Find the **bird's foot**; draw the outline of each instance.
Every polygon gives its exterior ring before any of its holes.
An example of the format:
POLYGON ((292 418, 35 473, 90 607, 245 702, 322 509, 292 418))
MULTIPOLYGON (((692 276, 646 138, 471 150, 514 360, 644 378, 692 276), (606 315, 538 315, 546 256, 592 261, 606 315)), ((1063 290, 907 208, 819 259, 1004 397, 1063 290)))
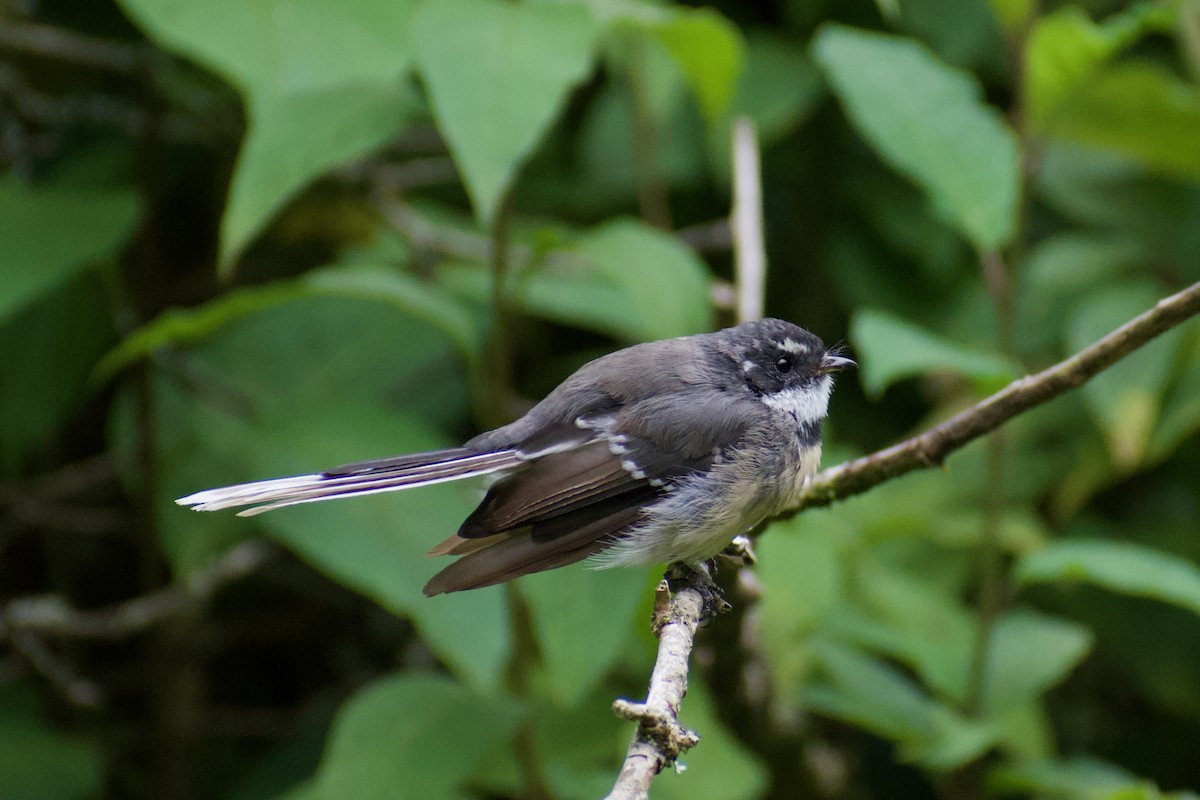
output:
POLYGON ((677 592, 684 588, 691 588, 699 593, 703 601, 703 618, 707 620, 732 610, 732 605, 725 599, 723 591, 716 583, 712 577, 716 570, 715 560, 710 560, 691 563, 678 562, 670 566, 665 576, 672 592, 677 592))

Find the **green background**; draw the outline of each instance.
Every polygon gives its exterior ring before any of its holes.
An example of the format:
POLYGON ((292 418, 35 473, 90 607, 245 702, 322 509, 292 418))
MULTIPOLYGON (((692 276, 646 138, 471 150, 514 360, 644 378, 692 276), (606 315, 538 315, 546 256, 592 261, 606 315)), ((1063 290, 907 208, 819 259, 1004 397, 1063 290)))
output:
MULTIPOLYGON (((244 518, 187 513, 172 498, 203 488, 455 443, 520 413, 587 359, 629 343, 710 330, 733 321, 730 129, 737 116, 754 121, 762 148, 768 311, 846 345, 861 369, 841 376, 826 431, 826 466, 897 442, 1079 349, 1200 276, 1200 2, 981 0, 784 0, 703 7, 619 0, 103 0, 0 3, 0 708, 0 798, 48 798, 596 798, 609 790, 633 730, 609 711, 614 696, 642 697, 655 650, 647 619, 657 571, 563 569, 494 588, 428 600, 419 588, 439 565, 423 553, 454 530, 479 496, 479 486, 455 484, 244 518), (108 638, 54 620, 129 620, 131 599, 176 603, 154 622, 108 638), (197 579, 248 542, 263 562, 210 588, 197 579)), ((653 784, 654 798, 1150 798, 1200 789, 1200 325, 1183 324, 1084 386, 952 455, 946 464, 767 528, 753 570, 721 572, 737 610, 701 630, 682 719, 703 741, 653 784)))

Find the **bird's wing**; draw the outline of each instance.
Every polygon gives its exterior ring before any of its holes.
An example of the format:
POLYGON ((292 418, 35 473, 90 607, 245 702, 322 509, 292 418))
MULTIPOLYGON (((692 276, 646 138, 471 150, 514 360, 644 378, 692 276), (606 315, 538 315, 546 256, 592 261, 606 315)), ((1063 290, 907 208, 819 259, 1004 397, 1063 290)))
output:
POLYGON ((491 585, 522 575, 572 563, 603 550, 642 519, 644 508, 667 493, 680 478, 708 469, 739 437, 743 427, 730 421, 730 399, 715 392, 713 397, 655 400, 651 407, 635 403, 620 409, 581 416, 572 427, 593 434, 588 442, 565 449, 547 448, 547 453, 520 470, 506 475, 491 487, 486 498, 455 535, 431 550, 430 555, 462 555, 460 559, 435 576, 424 589, 429 595, 491 585), (674 416, 668 419, 651 417, 665 412, 674 416))

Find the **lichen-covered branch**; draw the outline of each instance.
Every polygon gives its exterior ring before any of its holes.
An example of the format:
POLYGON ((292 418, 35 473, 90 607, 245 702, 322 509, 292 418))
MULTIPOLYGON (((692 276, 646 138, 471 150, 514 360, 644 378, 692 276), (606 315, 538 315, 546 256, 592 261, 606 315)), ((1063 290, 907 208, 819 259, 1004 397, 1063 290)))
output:
POLYGON ((641 704, 619 698, 613 705, 615 714, 638 723, 638 728, 612 790, 605 800, 631 800, 647 798, 651 781, 663 768, 675 762, 679 755, 697 744, 700 737, 678 724, 679 708, 687 689, 688 665, 696 630, 705 614, 704 594, 692 581, 672 595, 665 579, 656 589, 654 627, 660 641, 646 701, 641 704))

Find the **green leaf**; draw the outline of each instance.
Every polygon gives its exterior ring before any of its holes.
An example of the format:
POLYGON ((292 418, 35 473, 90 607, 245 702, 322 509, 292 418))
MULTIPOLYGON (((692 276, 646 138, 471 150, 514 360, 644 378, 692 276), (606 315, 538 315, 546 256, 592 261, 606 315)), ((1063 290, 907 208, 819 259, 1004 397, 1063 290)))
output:
POLYGON ((110 256, 128 238, 138 218, 139 208, 136 194, 129 190, 81 188, 57 185, 25 185, 11 177, 0 178, 0 321, 4 320, 27 303, 65 281, 71 275, 110 256))
POLYGON ((1019 186, 1019 157, 1016 139, 998 112, 982 101, 981 90, 971 75, 944 64, 916 41, 828 24, 820 29, 814 42, 814 52, 853 124, 881 157, 924 189, 936 207, 981 251, 1001 249, 1014 233, 1019 186))
POLYGON ((974 639, 974 626, 971 617, 955 598, 943 589, 908 572, 886 566, 871 558, 861 558, 854 579, 858 597, 872 618, 870 622, 856 626, 864 645, 911 666, 926 684, 941 696, 960 703, 965 697, 971 649, 974 639))
POLYGON ((234 174, 221 231, 222 268, 228 272, 240 252, 275 214, 314 177, 340 164, 377 149, 409 120, 415 101, 402 95, 399 80, 354 83, 282 95, 251 95, 248 129, 234 174))
POLYGON ((1149 29, 1162 29, 1170 25, 1174 13, 1165 7, 1149 3, 1139 3, 1099 24, 1093 22, 1081 7, 1069 4, 1039 19, 1031 30, 1026 43, 1026 93, 1029 123, 1035 129, 1044 129, 1060 111, 1060 106, 1078 92, 1099 69, 1114 56, 1134 43, 1149 29))
POLYGON ((198 4, 184 0, 121 0, 125 12, 159 42, 210 67, 240 89, 249 106, 249 131, 236 170, 222 227, 222 268, 230 268, 234 259, 284 201, 319 173, 377 147, 400 127, 408 114, 399 82, 413 61, 408 36, 412 4, 409 0, 348 0, 335 6, 320 0, 215 0, 198 4))
POLYGON ((985 712, 998 715, 1036 698, 1063 680, 1090 650, 1094 639, 1089 630, 1073 622, 1028 611, 1013 611, 998 620, 992 631, 989 643, 982 706, 985 712))
POLYGON ((39 296, 0 322, 0 408, 0 473, 14 472, 50 441, 55 433, 81 406, 90 389, 89 378, 96 364, 115 339, 110 309, 96 299, 104 290, 98 281, 82 277, 39 296))
POLYGON ((990 0, 990 4, 996 16, 1007 34, 1015 34, 1025 29, 1035 7, 1034 0, 990 0))
POLYGON ((1013 327, 1017 351, 1030 352, 1061 347, 1067 321, 1062 312, 1095 287, 1111 283, 1146 261, 1149 256, 1140 244, 1126 235, 1118 236, 1090 231, 1069 231, 1044 238, 1031 249, 1017 276, 1016 309, 1017 320, 1013 327))
POLYGON ((490 748, 512 735, 518 720, 518 710, 511 702, 480 696, 441 677, 404 675, 381 680, 349 700, 337 714, 323 761, 315 781, 315 793, 302 795, 333 800, 344 798, 391 800, 396 797, 447 798, 458 796, 478 762, 490 748))
POLYGON ((742 65, 744 45, 740 31, 734 24, 715 10, 707 8, 658 7, 644 6, 628 18, 633 19, 657 40, 678 63, 698 100, 701 111, 707 119, 714 119, 726 108, 733 94, 742 65))
POLYGON ((1055 542, 1024 558, 1016 565, 1015 576, 1021 584, 1083 582, 1125 594, 1158 600, 1200 614, 1200 569, 1192 562, 1179 556, 1136 544, 1094 539, 1069 539, 1055 542))
POLYGON ((527 601, 542 663, 545 669, 551 697, 561 707, 577 705, 621 657, 638 622, 634 616, 650 586, 647 570, 626 569, 602 571, 575 566, 527 576, 520 580, 520 591, 527 601))
POLYGON ((311 271, 296 279, 259 287, 245 287, 228 292, 197 308, 168 310, 143 327, 131 333, 101 361, 96 370, 97 377, 103 381, 136 361, 150 356, 155 350, 167 346, 181 347, 196 344, 249 317, 294 301, 321 297, 360 299, 384 304, 423 320, 451 336, 463 357, 473 361, 482 350, 482 341, 478 327, 471 319, 469 311, 432 286, 390 269, 357 266, 328 268, 311 271))
MULTIPOLYGON (((197 514, 175 506, 172 499, 208 486, 321 470, 337 464, 446 446, 452 442, 432 428, 436 420, 449 430, 462 427, 468 404, 464 370, 454 368, 454 348, 444 332, 392 306, 350 297, 320 295, 263 307, 220 330, 190 351, 156 361, 153 399, 158 452, 155 509, 163 546, 177 572, 186 574, 236 541, 265 528, 323 572, 395 612, 410 616, 440 658, 471 684, 490 689, 501 679, 509 645, 505 606, 491 589, 432 599, 421 595, 422 584, 441 566, 423 555, 434 543, 455 531, 473 504, 480 487, 457 484, 287 509, 247 520, 228 514, 197 514), (429 375, 436 375, 436 391, 429 390, 429 375)), ((125 473, 135 481, 141 466, 128 402, 119 403, 114 435, 125 473)))
POLYGON ((712 315, 709 298, 709 276, 703 261, 674 237, 636 220, 618 219, 607 223, 581 237, 577 244, 577 251, 590 260, 601 274, 624 290, 640 324, 643 339, 653 340, 711 331, 712 315))
MULTIPOLYGON (((263 515, 261 524, 315 567, 394 612, 412 619, 426 642, 464 680, 483 691, 491 692, 503 681, 503 665, 509 653, 508 626, 501 586, 432 598, 423 597, 421 586, 447 562, 427 558, 427 549, 454 532, 470 512, 479 487, 459 484, 422 487, 418 490, 300 506, 263 515)), ((355 460, 436 449, 450 444, 415 421, 387 411, 356 407, 353 402, 326 406, 322 411, 277 422, 253 440, 257 476, 276 476, 355 460)))
MULTIPOLYGON (((511 277, 508 301, 513 308, 531 316, 610 335, 617 339, 631 343, 647 340, 642 322, 625 291, 586 264, 581 269, 579 264, 566 265, 543 263, 511 277)), ((437 274, 440 284, 450 293, 474 302, 482 309, 490 303, 492 280, 485 264, 458 262, 439 266, 437 274)))
POLYGON ((1194 146, 1200 134, 1200 89, 1155 64, 1133 62, 1110 66, 1063 100, 1053 117, 1044 124, 1045 133, 1093 147, 1113 149, 1133 157, 1152 169, 1192 180, 1200 180, 1200 148, 1194 146))
POLYGON ((1104 796, 1136 782, 1137 777, 1123 768, 1090 756, 1077 756, 1062 760, 1004 764, 991 770, 987 780, 988 786, 998 792, 1031 794, 1093 799, 1104 796))
POLYGON ((878 310, 867 309, 856 312, 851 327, 851 339, 860 358, 859 374, 868 393, 878 396, 893 383, 904 378, 935 371, 956 373, 973 380, 982 388, 999 388, 1016 377, 1016 371, 1009 362, 997 355, 969 349, 947 341, 896 316, 878 310))
POLYGON ((934 727, 934 702, 901 672, 852 648, 830 642, 818 642, 813 650, 826 682, 804 688, 802 695, 806 705, 813 710, 851 723, 892 739, 921 739, 931 735, 934 727))
POLYGON ((754 122, 760 145, 764 150, 794 131, 813 110, 821 96, 823 89, 819 71, 805 48, 790 39, 760 33, 748 35, 743 69, 738 80, 734 95, 719 122, 708 126, 709 147, 716 168, 727 181, 731 173, 730 134, 733 118, 746 115, 754 122))
POLYGON ((572 89, 590 70, 596 28, 590 14, 581 6, 562 4, 512 3, 501 0, 443 0, 422 4, 413 21, 418 64, 426 83, 438 126, 446 138, 465 183, 478 219, 489 226, 501 197, 509 190, 517 170, 545 133, 572 89))
MULTIPOLYGON (((1135 357, 1124 359, 1098 375, 1082 387, 1083 396, 1106 438, 1112 459, 1119 469, 1130 470, 1142 462, 1151 434, 1155 427, 1180 340, 1181 330, 1170 331, 1139 350, 1135 357)), ((1162 293, 1154 283, 1142 282, 1106 286, 1086 297, 1068 320, 1068 346, 1073 351, 1079 351, 1154 305, 1162 293)))
POLYGON ((771 535, 762 538, 757 542, 758 561, 754 571, 763 587, 758 624, 764 653, 770 666, 770 677, 780 697, 786 697, 792 687, 800 684, 812 665, 810 639, 826 616, 843 601, 846 590, 845 566, 834 544, 815 532, 823 520, 814 516, 812 529, 797 520, 771 525, 771 535))
POLYGON ((24 682, 9 684, 0 690, 0 783, 5 797, 23 800, 81 800, 96 796, 104 789, 101 756, 95 747, 65 736, 47 726, 42 719, 36 698, 36 689, 24 682))

